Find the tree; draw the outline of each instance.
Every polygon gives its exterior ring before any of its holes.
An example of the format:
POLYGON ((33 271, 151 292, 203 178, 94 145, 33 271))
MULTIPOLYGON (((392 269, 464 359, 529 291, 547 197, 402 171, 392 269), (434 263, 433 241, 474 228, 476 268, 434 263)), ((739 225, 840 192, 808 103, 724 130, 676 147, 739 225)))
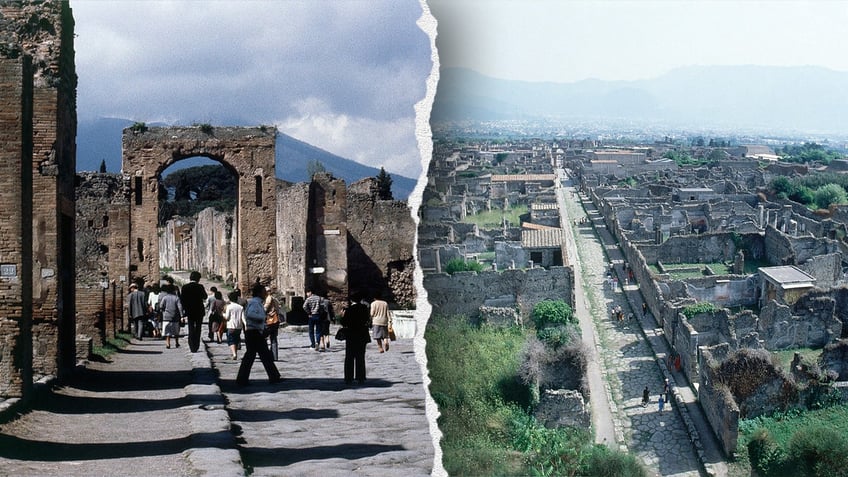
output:
POLYGON ((393 180, 383 167, 381 167, 379 174, 376 176, 378 192, 378 198, 381 200, 393 200, 391 188, 393 180))
POLYGON ((105 173, 107 172, 105 160, 104 158, 101 162, 99 169, 99 172, 101 173, 105 173))
POLYGON ((309 177, 312 178, 315 174, 320 173, 327 172, 325 167, 321 161, 315 160, 310 160, 307 164, 307 172, 309 177))
POLYGON ((815 204, 822 209, 827 209, 830 205, 837 204, 845 204, 848 200, 848 195, 844 189, 837 184, 830 183, 818 188, 813 195, 815 204))

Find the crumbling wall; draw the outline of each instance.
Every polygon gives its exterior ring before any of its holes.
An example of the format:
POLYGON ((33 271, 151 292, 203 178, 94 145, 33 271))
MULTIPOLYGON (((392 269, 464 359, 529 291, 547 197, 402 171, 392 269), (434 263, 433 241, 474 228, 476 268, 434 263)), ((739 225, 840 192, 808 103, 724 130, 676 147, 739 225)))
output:
POLYGON ((728 386, 719 380, 717 374, 716 364, 709 352, 705 350, 702 354, 701 363, 702 370, 698 392, 698 399, 707 420, 714 432, 725 455, 732 456, 736 450, 738 438, 738 423, 740 416, 739 409, 728 386))
POLYGON ((824 349, 819 360, 820 365, 823 370, 830 371, 836 374, 838 381, 848 381, 848 340, 843 340, 827 345, 824 349))
POLYGON ((415 293, 413 280, 414 264, 413 248, 415 239, 415 224, 405 201, 379 200, 376 191, 376 179, 368 178, 352 184, 347 193, 347 228, 349 236, 347 243, 347 260, 351 286, 372 296, 388 293, 387 301, 409 306, 415 303, 415 293))
POLYGON ((445 273, 437 274, 429 274, 424 277, 424 286, 428 293, 428 300, 432 307, 432 313, 445 316, 453 315, 476 316, 479 308, 485 304, 486 300, 507 295, 514 297, 521 314, 527 317, 535 304, 543 300, 561 300, 574 307, 573 287, 574 283, 573 269, 569 267, 550 267, 550 269, 537 268, 526 270, 485 271, 480 273, 472 272, 459 272, 449 275, 445 273))
POLYGON ((119 294, 127 285, 126 267, 127 239, 129 235, 129 191, 127 182, 118 174, 87 172, 77 174, 76 201, 76 254, 77 258, 76 275, 76 324, 75 335, 91 340, 92 345, 102 346, 108 337, 112 337, 122 328, 123 302, 119 294))
POLYGON ((759 317, 759 335, 766 343, 766 348, 772 350, 806 347, 822 347, 838 339, 842 332, 842 322, 834 315, 836 302, 829 294, 822 292, 812 292, 806 294, 792 306, 783 305, 774 301, 767 303, 761 310, 759 317))
POLYGON ((278 257, 278 276, 277 280, 279 291, 289 296, 305 296, 305 282, 307 263, 306 259, 307 227, 309 200, 309 183, 298 183, 294 184, 283 181, 278 181, 277 192, 277 203, 276 226, 278 257))

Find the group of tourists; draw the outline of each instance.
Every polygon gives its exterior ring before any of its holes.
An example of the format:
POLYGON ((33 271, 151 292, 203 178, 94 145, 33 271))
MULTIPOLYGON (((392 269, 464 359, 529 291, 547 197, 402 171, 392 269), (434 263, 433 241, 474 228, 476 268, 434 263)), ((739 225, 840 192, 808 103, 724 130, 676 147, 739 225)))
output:
MULTIPOLYGON (((186 324, 189 347, 192 352, 199 351, 202 323, 208 322, 207 337, 209 343, 226 343, 230 351, 230 359, 237 360, 244 332, 245 350, 236 380, 237 385, 248 385, 251 367, 258 356, 272 384, 283 379, 274 362, 279 360, 278 337, 279 328, 286 320, 286 312, 275 296, 275 291, 257 283, 251 288, 251 299, 245 299, 238 288, 230 292, 225 302, 222 292, 212 285, 209 294, 199 282, 201 275, 195 271, 190 273, 190 282, 178 288, 170 277, 166 277, 160 284, 140 290, 138 284, 131 284, 127 302, 127 309, 133 325, 133 336, 140 341, 147 334, 165 339, 166 348, 171 349, 171 341, 179 348, 180 328, 186 324)), ((389 351, 390 341, 394 339, 392 316, 387 302, 378 296, 369 303, 361 293, 353 293, 339 321, 342 328, 336 339, 345 341, 344 379, 346 384, 364 383, 366 378, 365 359, 366 345, 375 339, 380 354, 389 351)), ((311 350, 327 351, 331 346, 330 325, 336 318, 331 301, 308 288, 302 308, 308 317, 308 332, 311 350)))

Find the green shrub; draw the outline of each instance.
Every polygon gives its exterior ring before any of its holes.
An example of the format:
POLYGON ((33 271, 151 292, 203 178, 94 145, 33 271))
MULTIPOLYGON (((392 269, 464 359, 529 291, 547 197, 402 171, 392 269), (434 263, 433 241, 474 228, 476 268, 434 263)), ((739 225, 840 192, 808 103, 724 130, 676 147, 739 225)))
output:
POLYGON ((548 325, 554 325, 559 324, 564 325, 573 323, 574 319, 573 312, 570 306, 562 300, 544 300, 536 304, 533 308, 531 316, 537 329, 541 329, 548 325))
POLYGON ((757 471, 763 477, 783 475, 786 471, 787 457, 784 451, 773 439, 767 429, 760 427, 754 434, 751 440, 748 444, 748 455, 751 463, 751 467, 757 471))
POLYGON ((576 326, 556 326, 552 327, 548 327, 537 330, 537 337, 549 347, 556 349, 569 344, 573 342, 576 336, 576 326))
POLYGON ((468 271, 481 272, 484 266, 475 260, 469 260, 467 261, 461 258, 456 258, 449 260, 445 267, 445 273, 452 274, 457 272, 468 271))
POLYGON ((819 426, 809 426, 797 430, 790 439, 788 445, 789 462, 794 468, 796 475, 822 477, 844 477, 848 471, 848 437, 829 427, 819 426))
POLYGON ((605 446, 601 445, 594 445, 584 462, 581 474, 588 476, 629 477, 648 477, 648 473, 645 469, 633 455, 612 450, 605 446))
POLYGON ((700 302, 695 304, 686 306, 680 311, 689 319, 699 314, 706 313, 714 313, 720 310, 718 307, 712 303, 708 302, 700 302))

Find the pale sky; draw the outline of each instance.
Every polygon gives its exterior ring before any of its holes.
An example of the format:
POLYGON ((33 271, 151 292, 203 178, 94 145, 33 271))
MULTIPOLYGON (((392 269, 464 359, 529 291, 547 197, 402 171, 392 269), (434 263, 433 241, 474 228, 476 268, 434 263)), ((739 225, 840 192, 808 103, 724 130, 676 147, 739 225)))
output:
POLYGON ((848 1, 671 1, 429 0, 430 10, 438 22, 437 45, 441 67, 465 67, 496 78, 535 81, 571 82, 591 78, 606 80, 629 80, 655 78, 676 67, 694 65, 822 66, 839 71, 848 71, 845 30, 848 20, 848 1))
POLYGON ((281 132, 351 160, 415 178, 422 167, 415 131, 415 103, 425 98, 426 82, 432 68, 430 38, 416 23, 423 13, 419 0, 348 0, 328 1, 286 0, 215 1, 179 0, 116 1, 70 0, 75 20, 76 69, 79 77, 78 112, 80 120, 108 117, 172 124, 208 123, 214 125, 277 125, 281 132))

